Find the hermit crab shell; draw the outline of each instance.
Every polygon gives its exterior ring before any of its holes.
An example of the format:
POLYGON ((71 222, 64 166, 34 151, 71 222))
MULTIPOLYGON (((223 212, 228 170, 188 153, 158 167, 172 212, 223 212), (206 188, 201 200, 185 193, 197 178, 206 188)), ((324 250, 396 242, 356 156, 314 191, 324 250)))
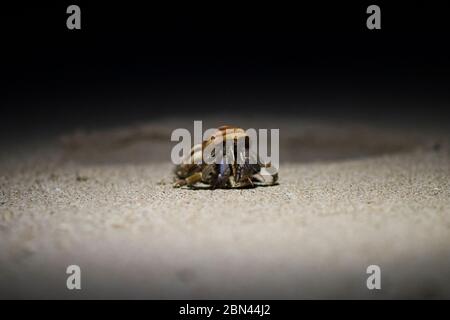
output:
POLYGON ((191 150, 190 154, 183 160, 183 164, 203 163, 203 151, 206 148, 211 146, 211 148, 218 145, 222 145, 224 141, 234 140, 235 141, 248 137, 244 129, 235 127, 227 126, 220 126, 214 134, 200 144, 195 145, 191 150))

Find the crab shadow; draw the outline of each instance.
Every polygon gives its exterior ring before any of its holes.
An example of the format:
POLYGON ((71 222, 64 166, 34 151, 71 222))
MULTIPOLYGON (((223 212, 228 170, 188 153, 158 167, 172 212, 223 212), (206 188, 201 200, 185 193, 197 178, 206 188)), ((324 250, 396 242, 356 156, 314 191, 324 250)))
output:
POLYGON ((279 185, 279 181, 275 183, 271 184, 255 184, 247 186, 242 187, 230 188, 232 187, 224 188, 215 188, 207 185, 189 186, 191 187, 186 186, 179 188, 185 190, 198 191, 202 191, 223 190, 245 190, 263 188, 267 188, 274 187, 279 185))

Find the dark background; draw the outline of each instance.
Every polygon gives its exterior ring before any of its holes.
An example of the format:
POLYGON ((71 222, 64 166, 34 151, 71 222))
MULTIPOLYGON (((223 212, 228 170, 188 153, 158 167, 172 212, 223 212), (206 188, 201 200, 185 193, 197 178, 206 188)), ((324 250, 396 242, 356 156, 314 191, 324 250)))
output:
POLYGON ((241 113, 248 116, 254 114, 283 114, 299 116, 378 119, 385 121, 427 122, 439 127, 450 124, 450 77, 449 22, 447 8, 440 2, 363 2, 353 4, 318 2, 314 5, 301 3, 293 4, 275 2, 246 4, 239 2, 141 4, 129 2, 95 4, 84 1, 59 1, 52 3, 29 4, 22 2, 2 6, 1 29, 1 63, 2 85, 1 93, 2 135, 17 131, 36 133, 53 127, 68 129, 82 126, 91 128, 107 124, 120 124, 126 121, 141 121, 162 115, 175 117, 185 115, 198 118, 203 114, 219 113, 224 114, 241 113), (66 25, 66 7, 74 3, 81 7, 81 30, 67 30, 66 25), (381 30, 367 30, 366 25, 366 7, 374 3, 381 7, 381 30))

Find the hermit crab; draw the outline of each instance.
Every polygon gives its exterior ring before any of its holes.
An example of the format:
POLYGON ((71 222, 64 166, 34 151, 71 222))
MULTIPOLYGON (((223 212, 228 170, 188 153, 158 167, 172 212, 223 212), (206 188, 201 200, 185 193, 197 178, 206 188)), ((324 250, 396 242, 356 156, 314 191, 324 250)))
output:
POLYGON ((249 137, 244 129, 228 126, 223 126, 218 128, 216 132, 200 144, 194 146, 188 155, 183 159, 182 163, 175 167, 175 171, 176 179, 174 187, 179 187, 186 186, 192 188, 206 187, 211 189, 224 188, 245 188, 259 186, 267 186, 276 184, 278 179, 278 174, 271 169, 271 164, 262 163, 257 153, 249 146, 249 137), (214 159, 213 163, 210 159, 214 159))

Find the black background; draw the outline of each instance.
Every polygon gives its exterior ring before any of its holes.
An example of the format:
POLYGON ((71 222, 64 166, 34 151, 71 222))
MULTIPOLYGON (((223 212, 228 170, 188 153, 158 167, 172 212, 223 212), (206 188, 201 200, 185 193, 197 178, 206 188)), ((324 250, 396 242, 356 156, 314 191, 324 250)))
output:
POLYGON ((373 118, 390 121, 427 122, 440 126, 449 124, 450 81, 449 18, 444 2, 363 2, 352 4, 340 2, 290 3, 271 2, 265 3, 220 2, 188 3, 165 2, 161 4, 130 2, 104 3, 81 1, 33 2, 33 4, 19 2, 2 6, 1 28, 2 128, 8 132, 45 130, 53 126, 64 128, 83 126, 94 127, 110 123, 119 124, 128 120, 144 120, 162 115, 174 116, 191 115, 197 118, 203 114, 219 113, 268 114, 294 114, 298 116, 327 116, 352 119, 356 117, 373 118), (66 25, 66 7, 74 3, 81 7, 81 30, 67 30, 66 25), (366 25, 366 7, 374 3, 381 7, 381 30, 367 30, 366 25))
POLYGON ((257 314, 251 315, 230 315, 226 317, 220 314, 214 314, 208 319, 286 319, 286 317, 312 315, 316 317, 329 317, 344 316, 351 319, 376 319, 383 318, 387 314, 400 317, 421 316, 426 317, 442 314, 448 307, 448 301, 364 301, 317 301, 309 300, 297 301, 267 300, 257 301, 253 300, 237 301, 199 300, 133 301, 129 300, 125 301, 115 300, 117 301, 2 301, 2 310, 9 310, 20 316, 41 315, 51 319, 60 319, 62 315, 71 316, 75 319, 84 317, 88 314, 98 316, 113 316, 126 318, 132 316, 139 316, 146 315, 150 317, 160 316, 166 319, 207 319, 206 316, 179 316, 179 309, 187 304, 194 306, 223 307, 224 304, 271 304, 271 314, 261 317, 257 314))

